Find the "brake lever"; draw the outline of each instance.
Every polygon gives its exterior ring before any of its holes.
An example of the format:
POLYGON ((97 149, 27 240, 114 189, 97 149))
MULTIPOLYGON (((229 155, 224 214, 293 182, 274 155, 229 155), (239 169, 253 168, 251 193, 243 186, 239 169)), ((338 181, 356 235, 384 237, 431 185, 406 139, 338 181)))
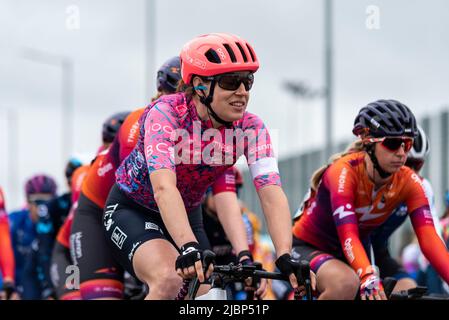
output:
MULTIPOLYGON (((209 268, 210 265, 214 262, 216 254, 209 250, 204 250, 203 253, 203 262, 202 260, 203 268, 203 272, 206 277, 206 273, 209 268)), ((189 287, 189 293, 188 293, 192 300, 194 300, 197 294, 199 287, 201 284, 197 276, 195 276, 189 287)))

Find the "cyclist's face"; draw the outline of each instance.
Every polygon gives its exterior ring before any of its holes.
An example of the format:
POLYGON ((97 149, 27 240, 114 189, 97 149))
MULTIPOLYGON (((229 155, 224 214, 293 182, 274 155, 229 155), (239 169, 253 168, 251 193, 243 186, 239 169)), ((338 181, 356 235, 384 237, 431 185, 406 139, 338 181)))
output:
POLYGON ((376 155, 380 165, 386 172, 390 173, 394 173, 398 171, 405 163, 407 159, 407 152, 404 151, 404 147, 402 146, 395 151, 391 151, 380 145, 380 143, 376 143, 375 148, 376 155))
POLYGON ((52 194, 42 193, 37 193, 39 194, 34 194, 28 195, 28 199, 27 200, 30 213, 30 217, 33 222, 37 222, 39 218, 39 205, 40 205, 52 199, 53 195, 52 194))
MULTIPOLYGON (((227 82, 232 82, 233 79, 224 78, 222 86, 217 83, 215 84, 213 100, 211 104, 212 107, 219 117, 226 121, 232 122, 238 120, 242 118, 246 109, 250 96, 249 91, 247 91, 243 82, 234 90, 221 88, 224 87, 229 87, 227 82)), ((247 72, 237 72, 233 74, 238 78, 238 76, 247 77, 251 73, 247 72)), ((210 81, 207 86, 210 87, 210 81)))

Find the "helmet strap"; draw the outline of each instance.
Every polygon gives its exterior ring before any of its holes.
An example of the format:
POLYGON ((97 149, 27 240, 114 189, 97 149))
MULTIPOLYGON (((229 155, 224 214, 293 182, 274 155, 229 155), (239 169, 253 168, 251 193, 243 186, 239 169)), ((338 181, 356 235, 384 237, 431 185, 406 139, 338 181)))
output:
POLYGON ((221 124, 226 126, 227 127, 232 127, 233 122, 226 121, 219 117, 214 111, 211 106, 212 100, 213 102, 213 97, 216 81, 212 79, 209 94, 206 98, 204 91, 201 87, 201 91, 204 95, 199 97, 201 103, 205 105, 208 111, 209 116, 211 116, 215 120, 221 124))
POLYGON ((374 169, 378 172, 380 177, 383 179, 387 178, 392 175, 391 174, 382 169, 375 154, 375 146, 374 144, 370 144, 365 147, 368 154, 373 164, 374 169))

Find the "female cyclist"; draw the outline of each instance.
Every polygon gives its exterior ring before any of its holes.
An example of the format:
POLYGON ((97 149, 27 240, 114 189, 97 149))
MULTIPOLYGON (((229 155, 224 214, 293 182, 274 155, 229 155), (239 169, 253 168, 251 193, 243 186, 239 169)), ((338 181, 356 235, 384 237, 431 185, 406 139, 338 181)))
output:
POLYGON ((407 106, 395 100, 380 100, 369 104, 360 110, 355 120, 353 133, 361 139, 358 145, 359 151, 354 150, 350 153, 341 155, 329 165, 318 170, 312 178, 312 190, 311 197, 305 201, 301 217, 295 222, 293 230, 294 240, 294 252, 309 260, 312 268, 317 274, 317 290, 321 293, 319 299, 354 299, 360 289, 361 299, 386 299, 379 277, 379 273, 371 264, 362 244, 373 230, 377 229, 401 203, 405 203, 424 255, 446 281, 449 281, 449 255, 443 243, 436 233, 422 181, 414 171, 404 165, 417 133, 415 117, 407 106))
POLYGON ((149 299, 173 299, 182 285, 182 280, 198 275, 200 281, 204 280, 201 259, 201 250, 210 247, 202 224, 201 201, 208 187, 244 154, 247 159, 277 253, 280 269, 290 277, 293 287, 298 287, 292 271, 296 265, 290 258, 291 238, 286 232, 291 226, 288 202, 280 186, 279 173, 266 127, 258 117, 246 111, 249 95, 259 63, 256 55, 250 44, 238 36, 222 33, 216 33, 196 37, 184 46, 181 53, 181 69, 184 92, 162 97, 148 106, 140 119, 140 136, 135 148, 117 170, 117 182, 109 194, 104 214, 104 221, 112 221, 105 231, 114 255, 125 269, 150 286, 149 299))

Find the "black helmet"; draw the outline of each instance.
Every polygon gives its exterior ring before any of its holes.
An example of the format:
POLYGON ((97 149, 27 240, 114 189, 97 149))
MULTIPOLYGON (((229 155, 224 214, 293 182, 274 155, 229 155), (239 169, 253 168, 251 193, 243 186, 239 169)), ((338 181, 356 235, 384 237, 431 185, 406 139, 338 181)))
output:
POLYGON ((131 112, 121 112, 115 114, 110 117, 103 123, 102 132, 102 139, 104 143, 110 143, 112 142, 120 127, 123 123, 126 118, 130 113, 131 112))
POLYGON ((405 105, 395 100, 378 100, 371 103, 361 109, 354 122, 353 133, 358 136, 382 137, 389 136, 408 136, 414 138, 418 135, 418 131, 415 117, 409 108, 405 105))
POLYGON ((181 79, 180 64, 180 60, 179 56, 175 56, 164 63, 159 69, 157 73, 157 87, 158 91, 165 91, 170 93, 174 93, 176 91, 178 83, 181 79))

